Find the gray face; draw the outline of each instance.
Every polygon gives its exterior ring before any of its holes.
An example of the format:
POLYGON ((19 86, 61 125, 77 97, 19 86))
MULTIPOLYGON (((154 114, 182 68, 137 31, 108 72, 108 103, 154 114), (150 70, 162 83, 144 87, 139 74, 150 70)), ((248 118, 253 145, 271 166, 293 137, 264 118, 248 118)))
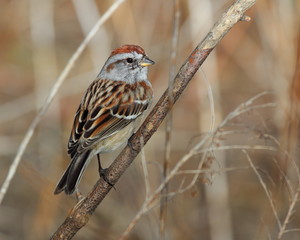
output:
POLYGON ((129 53, 123 53, 114 55, 109 58, 100 72, 98 78, 104 79, 108 79, 116 81, 124 81, 131 84, 140 81, 144 81, 148 82, 147 77, 148 68, 140 65, 144 57, 144 55, 134 52, 129 53))

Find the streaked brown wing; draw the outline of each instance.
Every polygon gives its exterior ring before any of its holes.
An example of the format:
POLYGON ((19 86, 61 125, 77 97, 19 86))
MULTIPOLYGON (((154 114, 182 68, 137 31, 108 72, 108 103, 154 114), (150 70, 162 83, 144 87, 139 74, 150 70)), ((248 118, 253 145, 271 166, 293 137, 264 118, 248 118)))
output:
MULTIPOLYGON (((97 87, 102 88, 101 93, 103 92, 103 87, 108 88, 111 90, 105 99, 101 94, 96 94, 92 96, 86 94, 76 114, 68 146, 68 152, 71 156, 71 159, 77 153, 81 153, 92 146, 97 142, 102 140, 116 133, 129 124, 142 114, 147 109, 152 97, 152 90, 150 94, 140 94, 141 90, 137 90, 137 87, 145 87, 143 86, 135 86, 135 88, 128 91, 128 85, 121 82, 115 82, 112 84, 101 84, 97 87), (92 98, 96 95, 99 98, 92 98)), ((94 90, 91 86, 89 90, 94 90)), ((145 89, 141 92, 146 92, 145 89)))
POLYGON ((87 117, 89 113, 87 109, 82 109, 82 105, 80 104, 75 116, 73 126, 69 140, 68 145, 68 152, 70 155, 72 159, 77 152, 78 142, 81 137, 83 133, 83 127, 85 124, 87 120, 87 117))

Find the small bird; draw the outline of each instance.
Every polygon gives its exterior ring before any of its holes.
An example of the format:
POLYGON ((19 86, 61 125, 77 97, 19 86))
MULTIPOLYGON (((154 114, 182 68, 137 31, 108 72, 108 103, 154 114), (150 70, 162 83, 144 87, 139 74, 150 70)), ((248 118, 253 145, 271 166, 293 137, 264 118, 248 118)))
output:
POLYGON ((101 165, 99 154, 113 151, 128 141, 129 138, 133 133, 136 123, 136 119, 140 117, 151 104, 153 96, 153 92, 151 84, 148 79, 148 66, 152 65, 155 63, 146 56, 145 52, 140 46, 134 45, 124 45, 113 50, 96 79, 91 83, 83 97, 76 113, 68 144, 68 153, 71 158, 71 162, 57 185, 54 194, 58 194, 63 191, 67 194, 71 194, 76 190, 85 169, 92 158, 97 154, 99 171, 100 177, 110 184, 106 177, 105 170, 101 165))

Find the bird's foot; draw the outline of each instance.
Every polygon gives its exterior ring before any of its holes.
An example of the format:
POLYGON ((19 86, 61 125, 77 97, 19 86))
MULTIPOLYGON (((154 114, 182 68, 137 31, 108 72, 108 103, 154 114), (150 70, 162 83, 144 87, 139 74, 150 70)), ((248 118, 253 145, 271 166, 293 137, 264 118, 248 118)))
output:
POLYGON ((102 179, 113 188, 116 190, 114 186, 109 180, 107 177, 107 168, 103 168, 99 169, 99 174, 102 179))

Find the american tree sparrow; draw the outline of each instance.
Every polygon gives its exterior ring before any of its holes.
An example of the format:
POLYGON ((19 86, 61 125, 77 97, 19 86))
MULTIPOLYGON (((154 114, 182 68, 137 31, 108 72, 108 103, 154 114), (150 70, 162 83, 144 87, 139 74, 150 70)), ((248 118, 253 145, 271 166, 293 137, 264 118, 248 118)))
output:
POLYGON ((54 193, 57 194, 63 191, 67 194, 72 194, 79 183, 83 173, 89 162, 96 154, 98 158, 99 172, 101 177, 109 183, 106 178, 105 170, 101 166, 99 154, 113 151, 127 141, 133 132, 136 119, 140 117, 150 105, 153 95, 151 83, 148 80, 148 66, 155 63, 147 57, 144 50, 140 47, 135 45, 124 45, 112 51, 112 52, 96 79, 91 83, 83 97, 76 113, 71 133, 68 144, 68 153, 71 158, 71 162, 57 185, 54 193))

